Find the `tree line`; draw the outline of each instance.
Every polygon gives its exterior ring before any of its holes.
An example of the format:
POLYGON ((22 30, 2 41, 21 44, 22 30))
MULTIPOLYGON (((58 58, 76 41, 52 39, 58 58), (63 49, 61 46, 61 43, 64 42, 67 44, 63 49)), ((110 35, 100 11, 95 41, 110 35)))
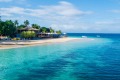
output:
MULTIPOLYGON (((0 20, 0 35, 4 36, 15 37, 17 33, 17 30, 20 29, 27 27, 31 24, 30 23, 28 20, 25 20, 23 24, 19 24, 18 20, 12 21, 13 20, 8 20, 4 21, 0 20)), ((32 24, 31 27, 39 30, 39 32, 44 33, 55 33, 55 32, 59 34, 63 33, 61 31, 61 30, 56 31, 50 27, 51 28, 45 27, 41 27, 40 25, 36 24, 32 24)), ((33 31, 32 33, 34 33, 33 31)), ((30 33, 30 32, 29 31, 29 33, 30 33)), ((21 33, 21 35, 22 35, 22 34, 21 33)))

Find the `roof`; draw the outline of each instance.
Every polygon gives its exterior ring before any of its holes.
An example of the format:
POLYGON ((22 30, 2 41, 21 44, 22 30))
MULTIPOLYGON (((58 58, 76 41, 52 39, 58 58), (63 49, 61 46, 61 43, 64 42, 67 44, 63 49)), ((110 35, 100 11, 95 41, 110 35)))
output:
POLYGON ((53 35, 58 33, 37 33, 40 34, 53 34, 53 35))
POLYGON ((38 31, 40 29, 36 29, 31 27, 24 27, 26 28, 17 29, 20 30, 27 30, 30 31, 28 30, 38 31))

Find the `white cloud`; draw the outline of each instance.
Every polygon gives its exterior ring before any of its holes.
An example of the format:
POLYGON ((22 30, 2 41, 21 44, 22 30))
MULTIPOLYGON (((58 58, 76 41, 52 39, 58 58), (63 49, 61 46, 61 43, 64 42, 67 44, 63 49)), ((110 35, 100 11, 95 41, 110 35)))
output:
POLYGON ((98 25, 108 25, 115 24, 117 22, 109 21, 99 21, 95 23, 98 25))
POLYGON ((110 33, 108 32, 120 33, 120 21, 119 23, 120 19, 114 19, 112 20, 100 21, 96 21, 93 26, 94 29, 99 32, 110 33))
POLYGON ((25 4, 22 2, 28 1, 26 0, 0 0, 0 2, 7 2, 5 3, 9 2, 13 2, 17 4, 18 3, 22 4, 20 3, 25 4))
POLYGON ((120 21, 119 23, 120 19, 112 19, 114 20, 102 21, 98 21, 94 23, 97 25, 106 25, 104 26, 109 25, 107 26, 116 25, 120 25, 120 21))
MULTIPOLYGON (((104 32, 120 32, 120 22, 119 24, 120 19, 118 20, 99 21, 93 22, 95 21, 89 21, 90 20, 88 15, 90 15, 94 13, 91 11, 84 11, 77 8, 71 3, 64 1, 60 1, 59 3, 55 5, 51 5, 43 6, 41 5, 37 8, 31 9, 33 8, 17 7, 13 6, 13 7, 4 8, 0 8, 0 14, 3 16, 2 19, 10 19, 14 20, 17 19, 21 22, 22 22, 27 19, 31 21, 29 22, 37 23, 41 25, 52 27, 57 30, 60 29, 65 32, 104 32), (85 20, 89 20, 87 21, 85 20), (87 17, 84 17, 85 16, 87 17)), ((116 13, 120 13, 120 10, 112 10, 112 12, 116 13)), ((18 3, 21 2, 23 5, 23 2, 21 1, 25 1, 27 0, 19 0, 18 3)), ((15 1, 13 0, 4 0, 5 3, 5 1, 15 1)), ((25 6, 28 4, 24 3, 26 4, 25 6)), ((3 1, 3 0, 0 0, 1 1, 3 1)))
POLYGON ((0 0, 0 2, 10 2, 14 0, 12 0, 0 0))
POLYGON ((74 6, 74 5, 68 2, 62 1, 61 2, 60 1, 58 5, 43 6, 39 6, 41 7, 36 9, 32 9, 17 7, 3 8, 1 8, 1 11, 5 13, 10 15, 17 14, 24 14, 32 16, 40 17, 45 15, 45 16, 49 15, 47 16, 53 16, 51 15, 57 16, 55 15, 60 16, 67 16, 71 17, 72 16, 83 15, 88 14, 92 14, 92 12, 90 11, 82 11, 78 9, 75 7, 74 6))
POLYGON ((111 12, 116 13, 120 13, 120 10, 111 10, 111 12))
POLYGON ((63 30, 64 28, 64 31, 68 31, 72 30, 73 31, 77 30, 78 31, 82 30, 86 30, 89 28, 85 26, 88 26, 86 25, 85 24, 81 22, 80 18, 84 16, 85 15, 89 15, 94 13, 91 11, 84 11, 80 10, 77 8, 71 3, 65 1, 61 1, 56 5, 42 6, 38 6, 40 7, 35 9, 27 8, 17 7, 1 8, 1 12, 2 16, 7 17, 8 20, 8 18, 11 19, 17 19, 21 20, 21 17, 17 18, 19 17, 17 16, 24 16, 24 18, 22 17, 22 19, 24 19, 26 18, 27 20, 29 16, 29 20, 30 20, 34 21, 33 20, 40 23, 44 23, 51 27, 55 28, 57 31, 57 29, 61 29, 63 30))
POLYGON ((4 16, 11 16, 15 14, 25 14, 25 9, 24 8, 16 7, 11 7, 9 8, 0 8, 1 12, 1 15, 4 16))

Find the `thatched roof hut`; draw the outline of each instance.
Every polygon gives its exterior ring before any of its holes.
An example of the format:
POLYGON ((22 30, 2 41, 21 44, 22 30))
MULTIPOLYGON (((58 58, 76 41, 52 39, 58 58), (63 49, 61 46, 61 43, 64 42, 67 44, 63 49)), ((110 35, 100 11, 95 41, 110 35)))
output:
POLYGON ((20 33, 24 31, 35 31, 37 34, 39 31, 39 29, 37 29, 30 27, 26 27, 24 28, 18 29, 18 33, 20 33))
POLYGON ((39 31, 39 29, 37 29, 30 27, 27 27, 23 28, 17 30, 26 31, 39 31))

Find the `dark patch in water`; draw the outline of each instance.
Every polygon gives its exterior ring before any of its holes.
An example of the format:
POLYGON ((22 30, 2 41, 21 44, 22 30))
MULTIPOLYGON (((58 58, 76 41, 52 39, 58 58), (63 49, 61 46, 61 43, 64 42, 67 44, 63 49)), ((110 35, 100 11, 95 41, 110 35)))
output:
POLYGON ((81 80, 120 80, 119 77, 120 76, 113 76, 115 77, 110 76, 102 75, 104 76, 99 76, 93 75, 93 76, 81 75, 83 76, 78 76, 80 77, 76 79, 81 80))
MULTIPOLYGON (((41 65, 42 69, 40 68, 34 69, 30 68, 28 71, 28 74, 23 75, 25 74, 21 74, 20 73, 19 78, 18 80, 32 80, 36 79, 47 80, 47 78, 52 77, 53 77, 57 74, 55 73, 59 71, 64 67, 66 66, 64 65, 68 65, 66 64, 70 63, 62 59, 59 59, 55 60, 53 62, 49 62, 45 64, 42 66, 41 65), (32 79, 33 78, 35 79, 32 79)), ((33 66, 35 67, 34 64, 33 66)))
POLYGON ((74 59, 74 60, 79 58, 80 57, 79 53, 75 52, 74 53, 70 53, 63 56, 62 58, 67 58, 74 59))
POLYGON ((70 58, 75 59, 76 57, 75 53, 71 53, 70 54, 66 54, 66 55, 62 57, 64 58, 70 58))
POLYGON ((119 70, 114 68, 111 66, 106 67, 108 66, 104 67, 106 66, 102 67, 100 67, 93 65, 88 65, 86 64, 87 67, 93 70, 90 70, 86 71, 87 69, 86 67, 85 72, 83 68, 82 71, 79 71, 79 68, 73 71, 75 72, 72 74, 78 78, 78 80, 82 79, 85 80, 120 80, 120 71, 116 71, 119 70))

